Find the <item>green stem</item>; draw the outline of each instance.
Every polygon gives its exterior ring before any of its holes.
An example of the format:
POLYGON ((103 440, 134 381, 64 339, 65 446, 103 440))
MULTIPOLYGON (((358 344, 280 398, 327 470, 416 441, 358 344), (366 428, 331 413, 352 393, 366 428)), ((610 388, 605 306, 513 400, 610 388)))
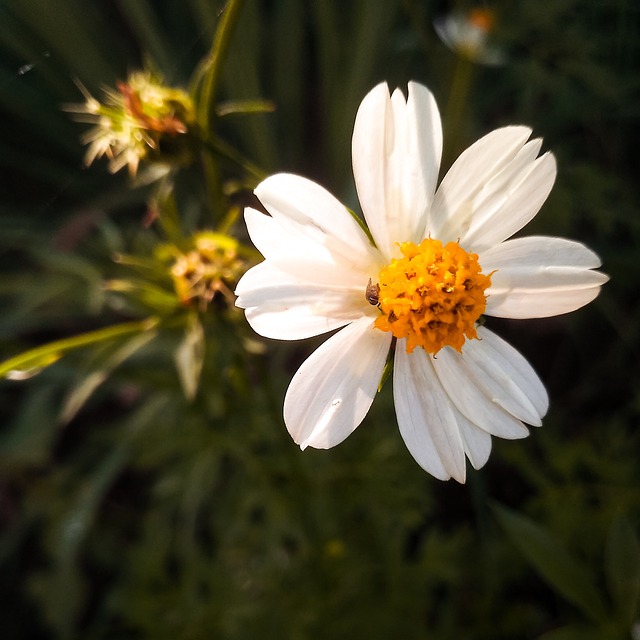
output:
MULTIPOLYGON (((212 46, 203 73, 202 87, 198 101, 197 112, 197 118, 203 139, 208 139, 211 135, 215 98, 221 75, 223 61, 228 49, 233 29, 245 0, 228 0, 213 38, 212 46)), ((214 217, 221 214, 224 208, 224 204, 219 166, 213 157, 209 154, 203 154, 202 160, 208 197, 214 217)))
POLYGON ((160 322, 159 318, 151 317, 140 321, 119 324, 55 341, 24 352, 0 363, 0 377, 4 377, 12 371, 25 372, 31 369, 38 369, 54 363, 66 352, 93 344, 125 335, 147 331, 156 328, 160 322))
POLYGON ((230 145, 215 136, 211 135, 202 142, 211 152, 220 156, 232 162, 260 181, 268 176, 264 171, 247 159, 230 145))
POLYGON ((201 93, 198 108, 198 119, 200 126, 205 134, 209 133, 211 129, 212 114, 214 109, 215 96, 218 86, 222 68, 222 63, 226 54, 234 27, 245 0, 228 0, 214 35, 212 46, 206 65, 201 93))
POLYGON ((463 120, 465 113, 472 78, 473 66, 472 62, 462 57, 458 57, 452 80, 450 92, 446 108, 444 120, 444 128, 449 142, 448 149, 449 159, 455 158, 459 150, 458 147, 464 135, 463 128, 463 120))

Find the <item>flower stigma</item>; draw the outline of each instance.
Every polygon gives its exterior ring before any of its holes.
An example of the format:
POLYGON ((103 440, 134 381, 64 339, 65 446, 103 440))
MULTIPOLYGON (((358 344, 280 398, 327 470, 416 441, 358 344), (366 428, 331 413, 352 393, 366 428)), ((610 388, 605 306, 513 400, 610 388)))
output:
POLYGON ((451 346, 460 352, 466 339, 477 338, 476 322, 486 309, 485 290, 491 285, 491 275, 482 274, 477 254, 468 253, 456 242, 450 242, 444 245, 438 240, 426 238, 418 245, 412 242, 406 242, 399 245, 403 257, 393 260, 379 272, 378 306, 382 313, 375 321, 375 327, 384 331, 390 331, 396 339, 406 338, 406 351, 411 354, 416 347, 422 347, 427 353, 435 355, 443 346, 451 346))

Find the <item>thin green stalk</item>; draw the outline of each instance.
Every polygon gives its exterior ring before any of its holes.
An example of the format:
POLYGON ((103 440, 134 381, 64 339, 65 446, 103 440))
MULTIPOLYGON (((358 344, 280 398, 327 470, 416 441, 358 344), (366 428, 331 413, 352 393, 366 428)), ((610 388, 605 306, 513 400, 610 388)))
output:
MULTIPOLYGON (((228 48, 233 30, 245 0, 228 0, 222 14, 214 35, 212 46, 203 73, 202 86, 198 101, 197 112, 197 119, 204 140, 209 139, 212 128, 213 113, 215 109, 215 99, 221 75, 222 67, 228 48)), ((207 192, 214 216, 220 213, 224 207, 219 167, 214 157, 209 154, 203 154, 203 163, 207 192)))
POLYGON ((212 46, 205 68, 201 93, 198 108, 198 122, 207 138, 210 131, 216 93, 218 88, 223 63, 229 44, 233 30, 245 0, 228 0, 214 35, 212 46))
POLYGON ((452 80, 450 92, 446 108, 444 120, 444 129, 449 143, 448 148, 448 152, 450 159, 456 156, 460 142, 460 134, 463 128, 463 120, 465 113, 472 79, 473 67, 473 63, 462 57, 458 57, 452 80))
POLYGON ((232 162, 247 172, 259 181, 263 180, 267 175, 264 171, 247 159, 230 145, 222 140, 214 136, 211 136, 204 141, 205 146, 212 152, 232 162))

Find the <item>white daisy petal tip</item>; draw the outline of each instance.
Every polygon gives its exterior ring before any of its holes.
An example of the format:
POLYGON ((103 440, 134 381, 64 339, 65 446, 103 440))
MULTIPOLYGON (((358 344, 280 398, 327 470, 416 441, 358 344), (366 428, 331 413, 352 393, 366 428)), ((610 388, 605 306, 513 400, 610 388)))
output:
POLYGON ((372 329, 372 318, 364 317, 351 323, 332 336, 315 351, 301 366, 294 376, 286 393, 284 405, 284 422, 293 440, 303 448, 309 447, 327 449, 337 445, 349 436, 363 421, 375 397, 391 342, 391 335, 372 329))
POLYGON ((487 271, 494 272, 487 299, 487 315, 517 319, 550 317, 575 311, 593 300, 599 295, 601 288, 610 278, 605 274, 594 270, 601 266, 601 260, 595 252, 578 242, 556 237, 529 236, 503 242, 483 254, 483 266, 487 271))
POLYGON ((390 94, 387 84, 377 85, 364 99, 356 115, 352 140, 352 161, 355 184, 363 214, 377 246, 387 260, 397 253, 397 244, 406 240, 419 241, 427 221, 439 171, 442 146, 442 132, 439 112, 435 99, 427 88, 414 82, 409 82, 406 94, 399 87, 390 94))

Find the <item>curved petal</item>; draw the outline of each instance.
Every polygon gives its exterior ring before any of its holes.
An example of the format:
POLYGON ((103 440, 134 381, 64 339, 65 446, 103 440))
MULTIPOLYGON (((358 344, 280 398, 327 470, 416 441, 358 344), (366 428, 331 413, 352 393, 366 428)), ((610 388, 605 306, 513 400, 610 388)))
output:
POLYGON ((423 349, 417 349, 411 354, 406 354, 404 338, 396 344, 393 387, 395 407, 399 428, 404 441, 411 454, 421 467, 439 479, 446 480, 452 477, 463 484, 466 476, 464 445, 457 421, 457 412, 439 381, 430 358, 423 349))
POLYGON ((235 292, 238 297, 235 304, 240 308, 244 308, 247 320, 256 333, 265 337, 286 340, 294 340, 319 335, 343 326, 366 315, 370 318, 375 318, 377 311, 366 302, 363 288, 356 289, 340 286, 334 286, 312 283, 282 271, 265 261, 249 270, 239 281, 235 292))
POLYGON ((492 316, 516 319, 539 318, 560 315, 580 308, 591 302, 600 294, 600 283, 596 283, 593 287, 566 291, 560 290, 540 290, 534 291, 516 290, 491 292, 487 302, 486 314, 492 316))
POLYGON ((249 207, 244 209, 244 217, 248 232, 252 242, 258 251, 263 255, 266 260, 272 261, 280 259, 284 255, 316 261, 324 261, 328 263, 335 263, 334 257, 324 244, 318 242, 291 225, 282 224, 279 220, 249 207))
POLYGON ((492 446, 490 434, 482 429, 481 429, 465 418, 462 414, 458 414, 457 420, 463 442, 464 450, 472 465, 476 470, 482 468, 489 458, 492 446))
POLYGON ((524 146, 531 133, 529 128, 522 126, 511 126, 495 130, 481 138, 463 152, 448 171, 437 190, 433 203, 430 222, 425 232, 425 237, 429 235, 444 242, 453 241, 464 236, 470 225, 474 214, 474 200, 483 187, 502 172, 517 156, 524 146))
POLYGON ((310 239, 291 226, 284 225, 278 220, 248 207, 245 211, 245 219, 251 240, 270 265, 293 276, 298 279, 331 286, 338 286, 358 289, 364 292, 369 278, 378 273, 380 268, 379 264, 373 262, 368 270, 354 268, 344 264, 340 257, 328 251, 326 247, 310 239))
POLYGON ((556 178, 557 171, 555 157, 550 153, 546 153, 523 169, 505 185, 495 189, 493 182, 503 183, 499 175, 485 189, 477 196, 473 206, 474 212, 469 231, 461 237, 461 244, 476 253, 494 246, 508 238, 525 226, 538 212, 550 193, 556 178))
MULTIPOLYGON (((439 351, 437 356, 432 363, 436 373, 443 387, 458 410, 477 427, 492 435, 508 439, 517 439, 526 437, 529 432, 522 422, 506 411, 490 396, 486 395, 486 388, 479 386, 474 375, 473 367, 466 362, 465 357, 451 348, 447 347, 439 351)), ((542 423, 536 413, 531 412, 530 419, 535 421, 537 427, 542 423)))
POLYGON ((308 446, 326 449, 337 445, 350 435, 365 417, 376 394, 391 342, 391 334, 373 329, 373 319, 361 318, 338 332, 317 349, 302 365, 293 378, 287 391, 284 404, 284 419, 288 430, 294 440, 303 449, 308 446))
POLYGON ((380 84, 370 91, 361 103, 355 120, 352 143, 353 168, 356 187, 364 215, 378 247, 388 260, 397 251, 396 243, 411 240, 420 242, 436 186, 442 148, 442 133, 439 113, 434 97, 427 88, 415 82, 409 82, 407 100, 398 88, 390 98, 387 84, 380 84))
POLYGON ((477 327, 478 339, 467 340, 462 349, 462 356, 467 366, 468 373, 473 377, 476 386, 496 404, 516 418, 534 426, 539 425, 548 408, 548 394, 538 376, 526 359, 515 349, 495 334, 484 327, 477 327))
POLYGON ((276 174, 266 179, 257 186, 254 192, 268 211, 282 226, 322 247, 333 256, 335 260, 350 268, 367 269, 377 252, 358 223, 341 203, 323 187, 312 181, 292 174, 276 174))
POLYGON ((609 278, 604 274, 590 270, 600 266, 601 262, 595 253, 580 243, 560 238, 530 236, 505 242, 485 252, 481 258, 483 272, 488 273, 493 271, 491 288, 487 291, 487 314, 500 317, 519 318, 547 317, 572 311, 591 301, 598 295, 600 288, 609 278))

